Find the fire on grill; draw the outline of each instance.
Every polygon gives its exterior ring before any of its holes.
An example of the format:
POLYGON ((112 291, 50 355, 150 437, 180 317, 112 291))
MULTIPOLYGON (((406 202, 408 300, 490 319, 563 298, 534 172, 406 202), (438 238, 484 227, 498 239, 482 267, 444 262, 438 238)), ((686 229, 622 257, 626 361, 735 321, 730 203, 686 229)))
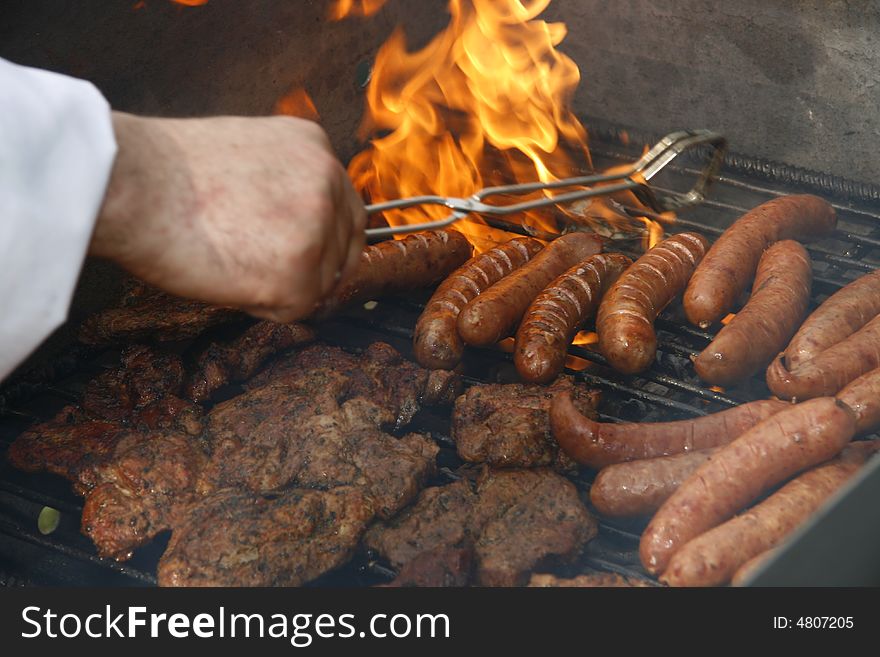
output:
MULTIPOLYGON (((529 211, 509 226, 471 216, 441 230, 420 232, 366 247, 358 271, 300 324, 250 323, 240 312, 175 299, 135 284, 120 305, 87 319, 79 333, 91 354, 119 356, 52 417, 32 424, 15 438, 6 457, 19 470, 60 474, 84 500, 80 527, 102 557, 123 562, 171 534, 154 570, 159 585, 298 586, 361 568, 391 585, 718 585, 736 581, 804 522, 869 460, 880 444, 867 436, 880 424, 877 275, 856 262, 860 277, 845 287, 826 265, 852 263, 821 246, 838 229, 835 208, 817 195, 778 195, 708 222, 655 213, 642 196, 621 191, 576 204, 529 211), (609 560, 605 540, 640 546, 640 560, 609 560)), ((552 182, 593 169, 585 130, 568 105, 580 75, 575 63, 556 50, 566 27, 537 19, 550 0, 529 3, 450 0, 451 25, 422 50, 408 53, 402 33, 393 35, 376 57, 361 134, 371 142, 349 165, 353 181, 371 203, 424 194, 467 197, 482 188, 512 182, 552 182)), ((448 211, 428 206, 386 212, 380 220, 392 227, 441 219, 448 211)), ((333 17, 374 14, 382 2, 339 2, 333 17)), ((294 114, 309 98, 293 92, 278 107, 294 114)))

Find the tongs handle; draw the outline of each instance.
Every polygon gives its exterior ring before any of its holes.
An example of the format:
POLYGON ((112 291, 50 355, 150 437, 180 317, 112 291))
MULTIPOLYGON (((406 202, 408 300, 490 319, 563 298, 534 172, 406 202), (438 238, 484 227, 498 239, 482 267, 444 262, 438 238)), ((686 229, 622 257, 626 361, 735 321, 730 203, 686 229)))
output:
POLYGON ((709 186, 719 170, 727 148, 726 139, 719 134, 706 130, 671 132, 646 153, 628 170, 620 173, 583 176, 552 181, 498 186, 481 189, 469 198, 447 197, 428 195, 395 200, 366 206, 368 213, 426 205, 445 206, 453 212, 444 219, 422 223, 369 229, 365 232, 370 241, 398 234, 445 227, 472 213, 502 216, 553 205, 564 204, 591 197, 610 194, 625 190, 632 190, 655 211, 678 210, 704 201, 709 186), (671 192, 660 195, 646 183, 684 151, 704 145, 711 146, 709 157, 693 187, 687 193, 671 192), (495 205, 484 202, 487 198, 500 195, 521 195, 543 190, 559 189, 568 187, 582 187, 578 190, 507 205, 495 205))

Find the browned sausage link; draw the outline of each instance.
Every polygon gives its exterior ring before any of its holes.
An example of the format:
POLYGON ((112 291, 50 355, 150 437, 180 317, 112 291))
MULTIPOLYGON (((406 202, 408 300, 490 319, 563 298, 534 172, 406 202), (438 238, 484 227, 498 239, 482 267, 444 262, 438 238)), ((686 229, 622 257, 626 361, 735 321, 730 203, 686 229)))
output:
POLYGON ((785 365, 791 371, 811 360, 823 351, 851 335, 880 313, 880 269, 861 277, 838 291, 822 303, 807 319, 792 339, 785 351, 785 365))
POLYGON ((801 474, 760 503, 736 517, 694 538, 674 554, 660 580, 671 586, 713 586, 726 584, 741 566, 752 558, 765 552, 779 543, 815 512, 819 506, 859 470, 876 447, 872 441, 850 444, 837 459, 801 474))
POLYGON ((831 234, 836 224, 836 216, 832 206, 822 199, 811 195, 797 195, 777 198, 760 205, 741 217, 719 237, 695 272, 683 297, 684 310, 689 321, 704 328, 719 320, 731 310, 753 277, 761 255, 774 242, 785 239, 809 240, 831 234))
POLYGON ((880 427, 880 368, 871 371, 855 379, 840 391, 837 395, 837 399, 848 406, 856 415, 856 430, 858 434, 868 433, 880 427))
POLYGON ((554 398, 550 411, 550 423, 554 437, 564 452, 578 463, 596 468, 616 463, 710 448, 728 443, 746 431, 779 411, 789 408, 791 404, 775 400, 758 400, 707 416, 689 420, 659 423, 603 423, 594 421, 580 413, 572 403, 566 392, 554 398))
POLYGON ((809 302, 812 277, 811 262, 808 253, 797 241, 785 240, 776 243, 766 251, 759 262, 752 295, 746 305, 699 355, 695 360, 696 373, 705 381, 722 386, 729 386, 740 382, 766 367, 787 343, 796 330, 804 316, 809 302))
POLYGON ((735 573, 731 579, 730 586, 737 587, 744 586, 769 560, 775 556, 779 548, 772 548, 754 557, 743 564, 735 573))
POLYGON ((462 358, 464 346, 456 327, 458 316, 465 305, 496 282, 527 262, 543 248, 543 243, 531 238, 516 238, 500 246, 491 249, 471 259, 450 275, 437 289, 425 308, 416 325, 414 339, 414 356, 422 366, 434 369, 453 368, 462 358))
POLYGON ((656 356, 656 336, 653 325, 657 316, 670 301, 684 289, 694 269, 700 261, 708 245, 704 237, 695 233, 681 233, 662 241, 647 252, 619 277, 604 296, 599 308, 596 324, 599 337, 599 349, 614 369, 627 374, 642 372, 650 366, 656 356))
POLYGON ((400 240, 390 240, 365 247, 358 266, 351 278, 347 281, 319 306, 315 316, 326 317, 345 305, 368 301, 386 295, 429 286, 444 278, 468 259, 472 253, 472 246, 462 234, 454 230, 437 230, 411 234, 400 240))
POLYGON ((769 488, 803 470, 833 457, 849 442, 855 431, 855 417, 849 409, 832 398, 821 398, 790 407, 757 425, 723 448, 688 478, 657 512, 643 533, 640 544, 640 557, 645 568, 654 575, 664 572, 672 556, 689 541, 733 516, 769 488))
POLYGON ((489 346, 510 335, 534 298, 551 281, 570 267, 601 251, 602 239, 593 234, 578 232, 565 235, 553 241, 528 263, 488 288, 485 292, 467 304, 459 315, 457 325, 459 333, 465 343, 476 346, 489 346))
POLYGON ((880 315, 849 337, 824 351, 814 358, 792 372, 787 370, 781 358, 775 359, 767 369, 766 381, 769 388, 778 398, 785 399, 802 400, 820 396, 830 396, 858 377, 880 366, 880 315))
POLYGON ((567 349, 580 326, 594 313, 602 296, 608 288, 633 261, 621 254, 598 254, 573 267, 551 282, 536 298, 527 311, 516 335, 514 362, 520 375, 524 380, 535 383, 549 383, 563 371, 567 349))
POLYGON ((711 449, 640 460, 611 465, 604 468, 599 472, 590 488, 590 498, 593 505, 600 514, 613 517, 633 517, 651 514, 657 510, 681 484, 684 480, 711 457, 719 448, 711 449))

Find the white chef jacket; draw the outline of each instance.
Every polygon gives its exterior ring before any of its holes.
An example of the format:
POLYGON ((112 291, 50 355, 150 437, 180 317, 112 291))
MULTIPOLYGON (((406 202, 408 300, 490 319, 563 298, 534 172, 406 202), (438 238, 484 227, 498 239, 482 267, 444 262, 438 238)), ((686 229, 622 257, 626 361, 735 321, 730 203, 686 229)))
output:
POLYGON ((109 179, 116 151, 109 104, 92 84, 47 71, 18 66, 0 58, 0 268, 0 381, 66 319, 70 302, 109 179))

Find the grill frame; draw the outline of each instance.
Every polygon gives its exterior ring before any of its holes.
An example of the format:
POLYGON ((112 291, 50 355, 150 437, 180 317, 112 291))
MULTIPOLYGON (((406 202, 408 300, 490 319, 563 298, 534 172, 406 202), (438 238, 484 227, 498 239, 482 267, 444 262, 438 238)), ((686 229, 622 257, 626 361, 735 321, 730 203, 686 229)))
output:
MULTIPOLYGON (((168 539, 162 536, 137 551, 133 559, 123 564, 98 557, 88 540, 77 533, 82 501, 71 492, 66 482, 52 475, 19 473, 3 460, 0 464, 0 586, 37 584, 154 586, 154 566, 168 539), (62 524, 55 533, 43 537, 36 528, 36 516, 44 505, 62 510, 62 524)), ((839 228, 832 237, 806 246, 814 260, 815 277, 811 309, 846 283, 880 266, 880 189, 832 177, 736 156, 731 167, 726 164, 706 203, 679 218, 672 231, 698 230, 714 239, 731 221, 750 208, 774 196, 794 192, 815 192, 832 202, 839 215, 839 228)), ((686 362, 711 340, 713 334, 687 325, 675 303, 658 318, 659 362, 639 378, 619 375, 607 369, 602 356, 589 348, 572 347, 569 353, 590 363, 588 369, 573 374, 578 380, 603 390, 599 419, 657 421, 696 417, 770 394, 758 378, 741 388, 720 392, 700 384, 686 362)), ((62 357, 39 369, 18 374, 0 387, 0 452, 32 421, 48 419, 63 404, 76 400, 81 387, 90 376, 111 364, 118 351, 72 345, 62 357)), ((373 340, 384 340, 410 358, 413 325, 428 296, 427 292, 382 300, 372 311, 360 307, 322 325, 319 334, 326 342, 357 351, 373 340)), ((646 578, 637 556, 638 537, 646 521, 601 521, 599 537, 588 545, 581 560, 567 574, 587 568, 646 578)), ((636 144, 655 142, 650 136, 640 136, 617 127, 603 126, 593 133, 592 153, 597 169, 635 159, 640 153, 636 144)), ((473 349, 466 356, 465 384, 514 380, 511 355, 494 349, 473 349)), ((369 554, 362 554, 347 566, 318 580, 314 585, 335 586, 368 585, 386 581, 394 572, 369 554)), ((406 430, 430 432, 441 448, 440 475, 434 484, 451 481, 456 460, 447 416, 424 410, 406 430)), ((697 171, 686 164, 670 167, 669 178, 655 183, 675 185, 697 171)), ((585 497, 593 474, 583 470, 575 480, 585 497)))

